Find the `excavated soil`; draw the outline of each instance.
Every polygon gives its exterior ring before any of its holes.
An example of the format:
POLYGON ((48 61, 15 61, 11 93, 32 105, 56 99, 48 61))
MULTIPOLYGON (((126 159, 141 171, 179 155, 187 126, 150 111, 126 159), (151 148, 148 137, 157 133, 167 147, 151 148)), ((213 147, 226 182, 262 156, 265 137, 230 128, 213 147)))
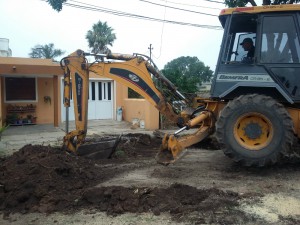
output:
POLYGON ((3 215, 3 221, 8 220, 14 213, 20 213, 24 215, 31 213, 45 213, 49 215, 58 212, 71 215, 83 210, 104 212, 108 215, 115 216, 127 213, 151 213, 157 217, 164 213, 168 213, 174 223, 197 224, 270 224, 293 224, 300 223, 300 208, 294 212, 286 215, 279 214, 275 219, 249 212, 255 209, 255 204, 262 204, 264 195, 288 191, 293 194, 299 207, 299 182, 300 168, 299 163, 287 164, 264 169, 248 169, 239 167, 223 157, 216 142, 212 138, 193 148, 199 149, 186 156, 173 166, 165 167, 155 163, 154 158, 160 146, 161 140, 144 134, 129 134, 121 137, 119 144, 110 159, 90 159, 67 152, 61 149, 48 146, 32 145, 26 145, 9 157, 0 159, 0 210, 3 215), (203 155, 198 151, 205 147, 206 156, 197 158, 197 161, 190 162, 191 158, 195 160, 194 154, 203 155), (263 179, 271 181, 261 183, 263 179), (198 169, 201 164, 203 171, 198 169), (284 187, 284 182, 289 185, 284 187), (298 180, 286 180, 296 178, 298 180), (206 161, 207 156, 211 158, 206 161), (218 163, 213 162, 218 159, 218 163))

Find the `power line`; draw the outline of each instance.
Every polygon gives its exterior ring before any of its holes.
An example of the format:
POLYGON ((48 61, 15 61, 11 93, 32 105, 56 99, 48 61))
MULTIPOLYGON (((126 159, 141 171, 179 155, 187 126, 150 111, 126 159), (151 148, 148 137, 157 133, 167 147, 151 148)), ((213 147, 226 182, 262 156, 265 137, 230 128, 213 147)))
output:
MULTIPOLYGON (((118 16, 122 16, 126 17, 139 19, 151 21, 168 23, 178 25, 190 26, 194 27, 212 29, 218 30, 222 30, 222 26, 207 25, 197 24, 185 22, 169 20, 161 19, 134 14, 123 12, 101 7, 95 5, 84 3, 78 1, 72 0, 69 1, 73 2, 81 4, 81 5, 65 2, 63 5, 71 7, 76 8, 82 9, 90 11, 101 12, 118 16)), ((40 1, 45 1, 46 3, 46 0, 42 0, 40 1)))
POLYGON ((204 28, 211 29, 220 30, 223 28, 220 26, 206 25, 184 22, 169 20, 161 19, 145 16, 138 15, 110 9, 97 6, 80 2, 74 0, 70 1, 72 0, 69 1, 74 2, 87 5, 87 6, 82 5, 78 5, 65 2, 64 5, 76 8, 84 9, 86 10, 102 12, 118 16, 123 16, 133 18, 146 20, 151 21, 162 22, 174 24, 179 25, 190 26, 204 28))
POLYGON ((162 1, 173 4, 186 6, 193 7, 202 8, 209 9, 213 9, 220 10, 223 8, 218 8, 205 6, 195 5, 191 4, 181 3, 170 1, 162 0, 158 0, 161 1, 162 1))
MULTIPOLYGON (((174 24, 179 25, 191 26, 195 27, 211 29, 220 30, 223 28, 220 26, 207 25, 197 24, 185 22, 161 19, 134 14, 123 12, 97 6, 80 2, 74 0, 70 0, 70 2, 73 2, 78 3, 83 5, 73 4, 67 2, 63 5, 75 8, 83 9, 91 11, 101 12, 110 14, 118 16, 121 16, 133 18, 146 20, 151 21, 162 22, 174 24)), ((44 1, 46 0, 41 0, 44 1)))
POLYGON ((205 1, 213 3, 224 4, 226 3, 218 1, 210 0, 202 0, 205 1))
MULTIPOLYGON (((162 50, 163 42, 163 36, 165 24, 165 22, 163 22, 162 25, 162 27, 160 39, 160 48, 159 53, 160 51, 159 56, 157 59, 160 58, 162 50)), ((166 8, 164 8, 164 19, 165 21, 166 13, 166 8)))
POLYGON ((213 14, 203 13, 201 12, 188 10, 174 7, 160 4, 144 0, 139 0, 143 2, 144 2, 158 6, 162 6, 168 8, 179 10, 188 12, 200 14, 210 16, 218 16, 213 14))

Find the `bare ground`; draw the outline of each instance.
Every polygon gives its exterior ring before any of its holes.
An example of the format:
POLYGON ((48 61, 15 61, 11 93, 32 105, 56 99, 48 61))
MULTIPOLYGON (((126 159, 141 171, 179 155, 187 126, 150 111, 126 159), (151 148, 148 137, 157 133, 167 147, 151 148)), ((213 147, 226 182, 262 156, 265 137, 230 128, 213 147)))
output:
POLYGON ((0 159, 0 205, 1 215, 0 224, 85 224, 89 225, 96 224, 207 224, 300 224, 300 161, 291 161, 267 168, 246 168, 236 165, 224 155, 213 138, 189 149, 183 157, 175 163, 166 167, 156 163, 154 157, 159 147, 161 140, 142 134, 128 134, 123 137, 116 151, 111 159, 97 160, 75 156, 60 149, 48 146, 34 145, 25 146, 11 156, 0 159))

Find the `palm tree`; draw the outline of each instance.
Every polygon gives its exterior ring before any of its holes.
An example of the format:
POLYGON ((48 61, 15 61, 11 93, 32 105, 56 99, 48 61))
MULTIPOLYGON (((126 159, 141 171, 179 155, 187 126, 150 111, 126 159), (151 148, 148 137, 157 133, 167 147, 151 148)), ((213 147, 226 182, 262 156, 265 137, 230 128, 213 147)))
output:
POLYGON ((59 12, 62 10, 63 4, 64 3, 68 1, 66 0, 47 0, 47 2, 51 5, 53 9, 59 12))
POLYGON ((37 45, 33 48, 31 48, 31 53, 29 53, 29 56, 32 58, 40 58, 53 59, 56 57, 60 56, 64 54, 64 51, 63 51, 59 49, 55 49, 53 43, 49 43, 51 44, 39 45, 37 45))
POLYGON ((110 49, 107 47, 108 45, 112 46, 114 41, 116 38, 116 36, 112 28, 108 26, 106 22, 102 23, 100 20, 99 22, 93 25, 92 30, 87 31, 86 39, 88 40, 88 44, 91 49, 92 53, 98 54, 99 53, 109 53, 110 49))

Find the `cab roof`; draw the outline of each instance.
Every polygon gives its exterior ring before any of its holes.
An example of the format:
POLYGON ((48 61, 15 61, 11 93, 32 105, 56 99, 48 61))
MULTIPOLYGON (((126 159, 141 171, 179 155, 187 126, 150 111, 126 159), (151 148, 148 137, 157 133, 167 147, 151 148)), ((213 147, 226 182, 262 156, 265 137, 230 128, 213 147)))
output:
POLYGON ((300 11, 300 5, 298 4, 286 4, 284 5, 270 5, 258 6, 246 7, 228 8, 221 10, 219 17, 220 16, 227 15, 231 14, 235 12, 252 13, 274 12, 293 11, 300 11))

